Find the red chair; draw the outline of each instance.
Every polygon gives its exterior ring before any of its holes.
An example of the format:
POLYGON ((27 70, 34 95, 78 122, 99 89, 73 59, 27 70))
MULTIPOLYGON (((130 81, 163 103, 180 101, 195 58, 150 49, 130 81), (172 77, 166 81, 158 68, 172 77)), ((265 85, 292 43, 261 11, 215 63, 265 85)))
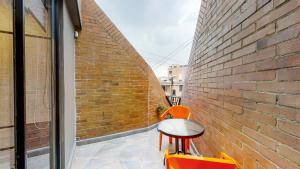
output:
MULTIPOLYGON (((173 106, 171 107, 163 113, 160 117, 160 119, 161 121, 167 118, 187 119, 189 119, 191 115, 191 111, 189 107, 184 106, 180 105, 176 105, 178 106, 173 106)), ((161 152, 162 140, 162 133, 160 133, 159 151, 160 150, 161 152)), ((186 150, 189 150, 189 139, 185 140, 186 150)), ((169 137, 169 143, 172 144, 172 137, 169 137)))
POLYGON ((231 158, 231 157, 224 153, 221 153, 220 158, 216 158, 202 157, 189 155, 175 154, 170 155, 168 151, 167 149, 165 152, 166 165, 166 169, 237 169, 235 160, 231 158))

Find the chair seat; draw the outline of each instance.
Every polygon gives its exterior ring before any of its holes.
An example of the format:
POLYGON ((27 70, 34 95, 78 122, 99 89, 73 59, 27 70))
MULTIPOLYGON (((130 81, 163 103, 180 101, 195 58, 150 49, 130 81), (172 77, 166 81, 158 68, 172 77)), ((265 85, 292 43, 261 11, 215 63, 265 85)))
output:
POLYGON ((167 149, 165 155, 167 165, 167 169, 234 169, 236 168, 236 164, 234 160, 228 156, 223 153, 223 157, 228 157, 224 159, 220 158, 215 158, 201 157, 189 155, 180 155, 182 154, 169 155, 169 153, 167 149))

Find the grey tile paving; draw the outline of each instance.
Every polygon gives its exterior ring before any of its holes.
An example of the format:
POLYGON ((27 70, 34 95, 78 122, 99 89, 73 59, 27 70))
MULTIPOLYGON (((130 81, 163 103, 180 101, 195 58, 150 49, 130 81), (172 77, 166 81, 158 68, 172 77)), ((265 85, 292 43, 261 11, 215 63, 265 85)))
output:
MULTIPOLYGON (((77 147, 76 154, 73 163, 72 169, 164 169, 163 160, 163 151, 159 152, 158 146, 159 140, 158 133, 156 129, 154 129, 149 131, 116 139, 82 146, 77 147)), ((163 141, 164 139, 162 150, 169 146, 167 137, 164 137, 163 141)))
POLYGON ((41 155, 33 157, 28 158, 27 163, 27 168, 30 169, 49 169, 49 154, 44 154, 46 155, 41 155))
MULTIPOLYGON (((149 131, 115 139, 91 144, 76 147, 75 156, 72 165, 72 169, 165 169, 163 163, 164 149, 169 148, 172 152, 174 145, 169 145, 167 136, 164 136, 163 139, 162 151, 159 151, 159 134, 156 129, 154 129, 149 131)), ((28 169, 49 169, 49 154, 28 158, 28 169)))

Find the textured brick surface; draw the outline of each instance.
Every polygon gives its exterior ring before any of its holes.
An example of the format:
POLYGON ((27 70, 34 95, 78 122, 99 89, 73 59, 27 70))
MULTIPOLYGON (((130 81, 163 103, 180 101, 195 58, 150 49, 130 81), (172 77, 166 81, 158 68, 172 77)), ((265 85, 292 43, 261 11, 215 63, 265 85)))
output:
POLYGON ((38 122, 36 123, 30 123, 26 124, 26 145, 28 150, 32 150, 38 148, 49 146, 49 122, 38 122))
POLYGON ((83 28, 76 43, 76 88, 77 120, 77 135, 78 139, 82 139, 100 136, 129 130, 148 126, 158 121, 158 117, 155 111, 158 104, 166 104, 164 93, 157 79, 151 69, 99 7, 97 5, 94 0, 84 0, 82 3, 82 14, 83 28))
POLYGON ((204 125, 206 129, 204 136, 194 141, 199 149, 206 155, 217 155, 220 151, 224 151, 235 158, 241 168, 258 169, 293 169, 300 168, 299 158, 300 152, 300 66, 299 62, 300 44, 300 15, 300 0, 227 0, 223 1, 211 0, 203 0, 202 2, 189 63, 188 73, 183 95, 183 103, 191 107, 193 112, 192 117, 204 125))

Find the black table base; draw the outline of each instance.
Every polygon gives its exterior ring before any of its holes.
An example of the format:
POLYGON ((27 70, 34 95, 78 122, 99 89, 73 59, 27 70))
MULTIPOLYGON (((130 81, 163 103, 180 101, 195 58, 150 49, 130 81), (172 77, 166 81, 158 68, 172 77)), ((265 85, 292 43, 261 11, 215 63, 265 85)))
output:
POLYGON ((191 154, 191 153, 186 151, 185 144, 185 139, 180 139, 181 141, 181 147, 179 147, 179 138, 175 138, 175 152, 169 154, 181 154, 179 153, 187 154, 191 154))
POLYGON ((158 126, 157 130, 163 134, 170 137, 175 138, 175 152, 171 154, 178 154, 180 153, 187 154, 187 153, 185 148, 186 144, 185 140, 200 137, 204 132, 204 127, 200 124, 192 120, 182 119, 168 119, 161 121, 158 126), (179 139, 181 139, 181 151, 179 148, 179 139))

